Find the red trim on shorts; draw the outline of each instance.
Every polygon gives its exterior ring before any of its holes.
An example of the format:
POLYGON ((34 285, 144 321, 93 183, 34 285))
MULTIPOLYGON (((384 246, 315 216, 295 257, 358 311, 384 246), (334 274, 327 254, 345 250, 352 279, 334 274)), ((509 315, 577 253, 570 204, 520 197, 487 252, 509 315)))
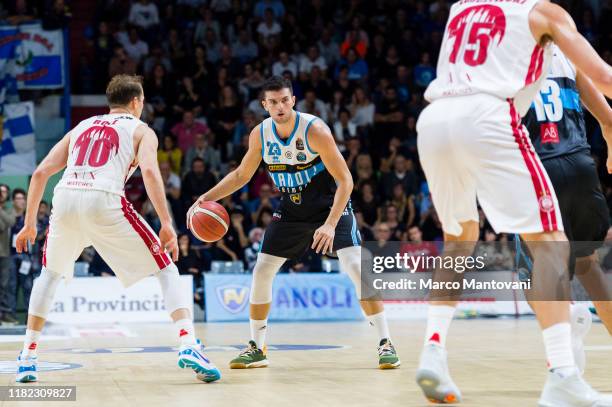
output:
POLYGON ((132 205, 125 197, 121 197, 122 210, 126 219, 142 239, 145 244, 154 258, 160 270, 171 264, 170 257, 166 254, 155 236, 142 221, 134 210, 132 205), (154 253, 151 248, 156 245, 160 248, 158 253, 154 253))
POLYGON ((529 85, 535 82, 540 76, 542 72, 544 59, 544 49, 540 45, 536 45, 532 53, 529 67, 528 72, 526 76, 525 82, 525 86, 529 85))
POLYGON ((515 108, 512 100, 508 99, 510 110, 512 131, 516 142, 522 155, 527 168, 531 176, 532 182, 534 187, 542 225, 545 232, 554 231, 558 230, 556 215, 556 207, 554 203, 552 194, 546 178, 533 149, 530 144, 529 139, 523 130, 520 117, 515 108), (548 196, 552 203, 552 209, 547 211, 543 207, 541 200, 548 196))
POLYGON ((42 255, 42 266, 45 267, 47 266, 47 255, 46 257, 47 245, 48 237, 50 229, 50 225, 49 223, 45 236, 45 241, 43 246, 42 255))

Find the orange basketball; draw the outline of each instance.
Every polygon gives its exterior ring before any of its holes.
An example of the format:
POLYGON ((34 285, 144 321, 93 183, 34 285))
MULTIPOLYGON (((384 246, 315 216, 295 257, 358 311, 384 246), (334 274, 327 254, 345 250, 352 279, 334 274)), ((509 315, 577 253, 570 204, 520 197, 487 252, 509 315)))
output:
POLYGON ((223 206, 213 201, 207 201, 201 203, 198 207, 194 208, 189 220, 190 224, 189 227, 194 236, 200 240, 206 242, 215 242, 221 239, 226 233, 228 229, 230 220, 228 213, 223 206))

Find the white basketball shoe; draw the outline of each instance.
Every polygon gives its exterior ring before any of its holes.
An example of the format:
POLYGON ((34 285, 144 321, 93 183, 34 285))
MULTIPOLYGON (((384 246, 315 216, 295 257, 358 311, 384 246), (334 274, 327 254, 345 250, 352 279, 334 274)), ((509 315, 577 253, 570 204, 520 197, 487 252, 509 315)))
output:
POLYGON ((539 407, 612 407, 612 397, 595 391, 582 377, 578 369, 576 367, 570 368, 565 376, 553 371, 549 373, 538 404, 539 407))
POLYGON ((435 344, 427 344, 424 348, 421 354, 419 366, 416 376, 417 383, 421 388, 426 398, 430 401, 436 403, 459 403, 461 400, 461 393, 450 376, 447 363, 447 354, 445 349, 435 344))

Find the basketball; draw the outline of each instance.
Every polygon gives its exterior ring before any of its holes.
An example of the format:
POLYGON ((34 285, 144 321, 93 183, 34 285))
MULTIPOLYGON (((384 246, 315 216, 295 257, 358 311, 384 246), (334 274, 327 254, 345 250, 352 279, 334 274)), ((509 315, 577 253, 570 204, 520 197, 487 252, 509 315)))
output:
POLYGON ((223 206, 213 201, 203 202, 194 209, 190 217, 190 229, 195 237, 204 242, 215 242, 221 239, 226 233, 228 229, 230 220, 227 212, 223 206))

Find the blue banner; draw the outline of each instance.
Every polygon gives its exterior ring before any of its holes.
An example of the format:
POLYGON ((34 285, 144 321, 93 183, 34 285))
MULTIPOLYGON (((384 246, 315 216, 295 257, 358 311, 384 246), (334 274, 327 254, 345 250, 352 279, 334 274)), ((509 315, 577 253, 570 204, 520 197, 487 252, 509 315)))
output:
MULTIPOLYGON (((349 277, 344 274, 324 273, 299 273, 297 274, 280 274, 276 276, 273 287, 273 300, 269 319, 273 321, 315 321, 358 320, 363 318, 360 306, 352 283, 349 277)), ((206 320, 211 322, 220 321, 249 321, 249 299, 252 274, 204 274, 206 320)))
POLYGON ((63 39, 63 32, 59 30, 49 31, 43 30, 39 23, 34 23, 15 26, 0 26, 0 82, 5 87, 12 89, 39 89, 60 88, 64 86, 63 66, 65 62, 63 39))

